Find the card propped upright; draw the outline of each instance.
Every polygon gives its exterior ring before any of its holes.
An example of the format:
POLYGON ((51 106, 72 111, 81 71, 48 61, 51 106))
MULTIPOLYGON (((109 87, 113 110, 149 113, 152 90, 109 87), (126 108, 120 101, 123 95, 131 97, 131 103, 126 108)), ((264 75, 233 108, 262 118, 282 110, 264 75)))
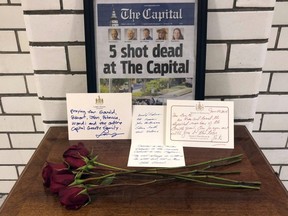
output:
POLYGON ((222 148, 227 148, 229 149, 234 148, 234 106, 233 102, 213 101, 203 101, 181 100, 167 100, 167 111, 166 115, 168 119, 166 123, 166 145, 173 145, 177 144, 186 147, 222 148))
POLYGON ((67 99, 67 114, 68 122, 69 140, 84 140, 107 139, 131 139, 132 104, 132 97, 131 93, 72 93, 66 95, 67 99))
POLYGON ((185 160, 184 156, 183 147, 178 145, 174 146, 168 146, 164 145, 165 131, 165 116, 166 114, 164 106, 142 105, 134 105, 133 108, 132 131, 132 138, 130 151, 129 155, 128 166, 135 167, 176 167, 185 166, 185 160))

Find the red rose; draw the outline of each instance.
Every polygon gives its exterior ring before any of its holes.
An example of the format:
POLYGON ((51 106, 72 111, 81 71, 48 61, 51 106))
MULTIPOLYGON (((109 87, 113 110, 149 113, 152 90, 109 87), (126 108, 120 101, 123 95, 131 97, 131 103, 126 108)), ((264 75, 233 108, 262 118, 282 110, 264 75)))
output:
POLYGON ((43 169, 42 170, 43 185, 47 187, 50 187, 51 182, 51 178, 53 171, 57 170, 58 171, 65 169, 65 170, 67 169, 67 165, 62 163, 63 164, 55 164, 47 162, 43 169))
POLYGON ((54 169, 51 175, 50 182, 50 191, 53 193, 57 193, 62 189, 66 187, 73 182, 74 182, 75 178, 75 176, 67 167, 66 169, 62 169, 60 170, 54 169))
POLYGON ((72 209, 76 210, 89 203, 90 201, 90 197, 88 193, 87 194, 87 190, 82 187, 79 187, 75 186, 73 187, 67 187, 59 192, 60 203, 68 209, 72 209))
POLYGON ((74 145, 70 147, 64 152, 63 157, 66 163, 70 165, 72 168, 76 169, 85 165, 86 165, 86 163, 83 158, 84 157, 86 157, 91 153, 85 148, 83 143, 78 143, 78 145, 74 145))

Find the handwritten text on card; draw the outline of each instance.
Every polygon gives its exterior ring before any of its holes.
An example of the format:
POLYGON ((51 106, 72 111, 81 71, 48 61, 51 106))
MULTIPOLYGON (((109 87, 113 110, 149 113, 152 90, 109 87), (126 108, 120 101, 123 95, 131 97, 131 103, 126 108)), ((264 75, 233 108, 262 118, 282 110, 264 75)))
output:
POLYGON ((196 106, 192 107, 188 106, 172 106, 171 112, 172 110, 171 127, 171 140, 189 140, 194 141, 224 142, 229 142, 228 126, 229 128, 229 117, 228 113, 229 111, 228 107, 218 107, 208 106, 202 107, 202 111, 196 110, 196 106))
POLYGON ((122 120, 120 119, 115 110, 116 109, 107 109, 95 110, 87 109, 89 110, 77 109, 70 109, 70 115, 72 127, 71 126, 71 131, 75 131, 78 132, 88 130, 86 131, 92 130, 97 131, 99 132, 95 134, 96 138, 104 137, 106 136, 111 137, 115 137, 124 133, 119 133, 116 131, 121 131, 122 120))
POLYGON ((132 160, 139 166, 152 166, 159 167, 168 164, 177 164, 182 162, 184 157, 183 153, 181 151, 180 152, 178 147, 159 145, 153 145, 145 144, 147 145, 141 144, 143 145, 138 145, 134 150, 130 157, 132 157, 131 160, 132 160))
POLYGON ((132 141, 129 156, 128 166, 139 167, 175 167, 184 166, 185 164, 183 149, 183 147, 179 145, 172 146, 165 146, 164 143, 165 119, 166 113, 166 109, 164 106, 142 105, 136 105, 133 107, 132 130, 132 141))
POLYGON ((160 114, 155 112, 148 112, 144 113, 139 113, 137 116, 135 127, 135 132, 136 134, 140 134, 144 133, 151 134, 159 133, 161 121, 159 119, 160 114))
POLYGON ((67 101, 67 114, 69 137, 70 140, 80 140, 84 139, 88 140, 99 139, 127 139, 131 138, 131 129, 132 107, 132 97, 131 93, 93 93, 72 93, 66 95, 67 101))

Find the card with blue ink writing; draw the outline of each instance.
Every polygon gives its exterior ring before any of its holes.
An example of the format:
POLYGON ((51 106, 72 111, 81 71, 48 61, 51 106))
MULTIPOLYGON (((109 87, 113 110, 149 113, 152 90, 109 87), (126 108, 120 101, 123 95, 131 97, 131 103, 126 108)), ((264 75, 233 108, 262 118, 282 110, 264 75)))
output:
POLYGON ((185 166, 185 162, 183 150, 183 147, 178 145, 176 146, 164 146, 165 126, 165 112, 166 106, 139 105, 133 106, 132 131, 132 141, 129 155, 128 166, 135 167, 174 167, 185 166))
POLYGON ((132 104, 132 97, 131 93, 70 93, 66 95, 67 101, 67 113, 69 137, 70 140, 88 140, 101 139, 105 140, 112 139, 131 139, 132 104))
POLYGON ((167 114, 166 135, 166 145, 181 145, 185 147, 221 148, 234 149, 234 105, 232 101, 204 101, 182 100, 167 100, 167 109, 166 116, 167 114))

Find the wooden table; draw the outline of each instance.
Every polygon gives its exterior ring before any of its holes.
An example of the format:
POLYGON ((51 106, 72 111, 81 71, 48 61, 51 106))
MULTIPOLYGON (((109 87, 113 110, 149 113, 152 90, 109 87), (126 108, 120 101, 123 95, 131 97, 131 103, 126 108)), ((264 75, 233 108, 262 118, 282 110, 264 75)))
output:
MULTIPOLYGON (((205 186, 193 183, 176 182, 114 190, 102 193, 94 198, 92 203, 76 211, 66 209, 60 205, 58 198, 43 187, 41 173, 42 167, 45 161, 56 162, 61 162, 62 154, 69 145, 77 143, 79 141, 68 141, 67 127, 56 127, 50 128, 17 182, 0 209, 0 216, 12 216, 21 215, 26 216, 65 215, 95 215, 116 216, 129 215, 138 216, 147 215, 154 216, 206 215, 227 215, 231 216, 238 215, 265 216, 288 215, 288 194, 247 130, 244 126, 235 126, 235 146, 233 150, 194 148, 184 148, 186 164, 239 154, 244 154, 243 161, 226 169, 240 170, 241 174, 233 178, 240 180, 262 181, 261 190, 231 189, 227 189, 205 186)), ((120 141, 82 141, 89 148, 93 147, 99 155, 99 161, 119 166, 126 167, 130 145, 130 139, 120 141)))

